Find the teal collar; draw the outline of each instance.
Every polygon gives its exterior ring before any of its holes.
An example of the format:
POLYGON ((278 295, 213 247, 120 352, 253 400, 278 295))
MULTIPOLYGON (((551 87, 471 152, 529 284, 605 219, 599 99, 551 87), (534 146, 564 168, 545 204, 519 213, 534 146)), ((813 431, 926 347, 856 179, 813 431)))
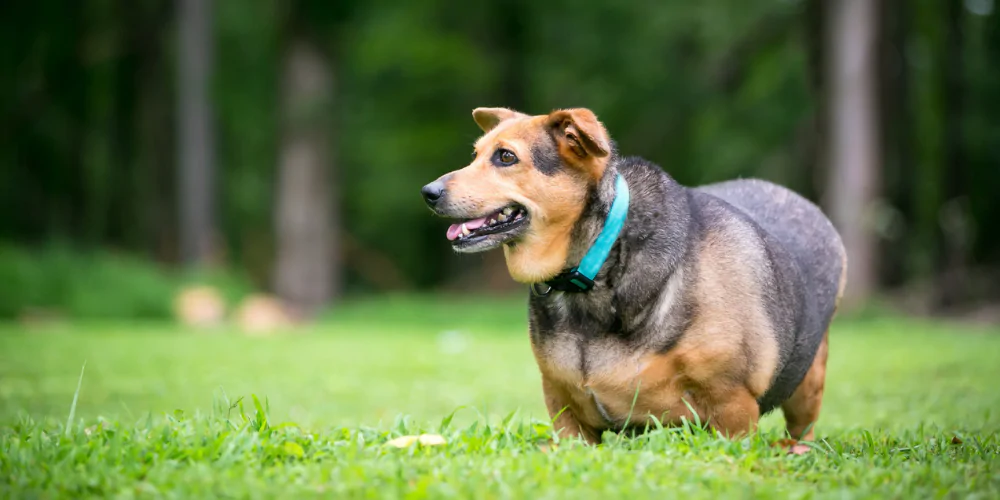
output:
POLYGON ((578 266, 565 271, 545 283, 550 289, 542 294, 535 285, 530 286, 535 295, 546 295, 553 290, 568 292, 587 292, 593 287, 595 278, 603 266, 609 253, 620 233, 627 217, 630 199, 630 193, 628 185, 623 176, 619 173, 616 178, 615 189, 615 197, 603 227, 595 242, 589 249, 578 266))

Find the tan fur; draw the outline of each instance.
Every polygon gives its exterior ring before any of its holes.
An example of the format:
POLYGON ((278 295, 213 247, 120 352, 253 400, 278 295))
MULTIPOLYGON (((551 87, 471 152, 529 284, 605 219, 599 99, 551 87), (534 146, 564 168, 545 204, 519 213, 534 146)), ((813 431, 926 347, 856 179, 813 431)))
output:
POLYGON ((473 116, 474 120, 484 132, 488 132, 504 121, 513 119, 526 118, 528 115, 506 108, 477 108, 473 110, 473 116))
MULTIPOLYGON (((699 313, 686 335, 707 355, 727 362, 730 369, 737 370, 746 387, 755 398, 761 397, 769 387, 776 374, 778 358, 778 344, 773 327, 765 310, 764 299, 760 290, 765 277, 753 274, 760 268, 745 265, 746 262, 759 262, 765 259, 764 250, 754 245, 744 246, 736 249, 717 240, 714 234, 710 234, 699 255, 699 278, 696 290, 696 301, 699 313), (752 359, 746 359, 743 344, 752 355, 752 359)), ((754 230, 740 222, 733 230, 749 232, 754 230)), ((714 361, 706 359, 703 367, 711 366, 714 361)), ((719 373, 704 373, 707 378, 719 373)), ((754 241, 748 236, 747 241, 754 241)))
POLYGON ((610 147, 609 138, 605 128, 591 111, 586 109, 570 109, 553 112, 547 117, 548 124, 557 130, 556 140, 562 157, 582 171, 588 173, 595 182, 602 178, 606 165, 606 158, 610 153, 610 147))
POLYGON ((607 134, 592 112, 585 110, 566 110, 547 115, 531 117, 502 108, 477 108, 474 112, 474 119, 486 133, 476 142, 476 159, 468 166, 451 174, 447 186, 456 208, 471 215, 487 213, 514 202, 526 207, 531 217, 529 230, 517 245, 504 245, 504 251, 509 271, 515 282, 530 283, 547 280, 561 272, 567 262, 573 228, 582 212, 587 190, 603 172, 607 159, 584 152, 583 158, 572 149, 570 136, 591 148, 609 148, 607 134), (532 166, 531 145, 544 139, 543 134, 553 134, 562 153, 572 158, 571 164, 577 167, 549 177, 532 166), (520 161, 511 167, 497 168, 489 160, 497 147, 511 149, 520 161))
MULTIPOLYGON (((625 362, 604 373, 595 374, 581 382, 573 383, 554 374, 544 360, 540 363, 550 415, 555 416, 562 407, 568 407, 560 416, 555 427, 570 427, 563 435, 579 435, 591 440, 597 437, 600 429, 642 426, 653 423, 649 416, 654 416, 666 425, 678 425, 683 419, 694 420, 690 408, 695 409, 701 421, 729 436, 737 436, 751 432, 756 428, 759 412, 755 397, 743 386, 720 379, 700 380, 689 375, 695 363, 704 363, 703 352, 687 351, 684 355, 672 353, 647 357, 636 362, 625 362)), ((717 371, 725 367, 716 366, 717 371)))
POLYGON ((599 443, 599 437, 593 427, 582 425, 576 417, 569 405, 569 399, 563 386, 552 383, 551 379, 543 376, 542 381, 544 397, 548 413, 554 418, 553 427, 563 438, 572 437, 581 438, 591 443, 599 443))
POLYGON ((716 242, 710 237, 699 253, 698 283, 694 286, 698 313, 679 343, 667 353, 637 357, 613 339, 593 341, 586 349, 587 373, 580 372, 575 338, 569 333, 559 334, 534 349, 543 377, 551 391, 563 395, 559 402, 567 405, 586 436, 601 428, 646 425, 651 414, 667 424, 679 424, 682 418, 692 419, 688 405, 696 411, 700 419, 727 435, 740 435, 755 430, 759 416, 757 400, 769 387, 776 370, 778 355, 773 329, 763 307, 763 297, 757 292, 759 284, 750 267, 742 264, 760 249, 749 247, 737 252, 716 242))
POLYGON ((782 411, 785 417, 787 429, 791 438, 810 441, 814 439, 813 426, 818 419, 821 408, 825 382, 826 365, 828 356, 828 331, 817 352, 812 365, 800 385, 789 399, 782 406, 782 411))

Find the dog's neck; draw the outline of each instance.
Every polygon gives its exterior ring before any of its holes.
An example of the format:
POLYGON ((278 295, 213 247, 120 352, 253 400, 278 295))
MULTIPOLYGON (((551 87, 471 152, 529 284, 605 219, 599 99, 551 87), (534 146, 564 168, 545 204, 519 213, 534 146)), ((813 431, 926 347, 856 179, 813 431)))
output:
MULTIPOLYGON (((603 228, 616 194, 616 177, 622 173, 630 187, 631 199, 625 224, 615 244, 615 254, 620 254, 621 247, 643 243, 644 251, 665 257, 664 263, 671 269, 676 267, 686 250, 691 223, 691 217, 687 191, 655 165, 637 158, 624 158, 616 157, 610 162, 600 181, 590 190, 585 207, 574 229, 566 267, 570 268, 578 264, 591 247, 603 228), (660 182, 661 176, 667 176, 667 182, 660 182)), ((620 255, 615 255, 615 262, 609 256, 602 271, 620 264, 620 255)))
POLYGON ((586 203, 578 221, 573 230, 565 268, 569 269, 578 265, 594 243, 603 229, 616 195, 616 178, 619 173, 614 161, 609 162, 601 179, 590 189, 586 203))
POLYGON ((577 265, 601 232, 615 196, 615 178, 620 172, 629 184, 631 200, 626 221, 619 236, 601 270, 595 278, 595 288, 585 293, 560 293, 560 301, 569 301, 597 316, 612 315, 605 318, 592 318, 602 323, 622 321, 622 327, 627 329, 630 323, 629 316, 656 301, 671 279, 683 279, 678 272, 685 264, 693 230, 688 191, 655 165, 640 159, 615 157, 609 164, 602 178, 590 191, 586 205, 574 228, 566 269, 577 265))

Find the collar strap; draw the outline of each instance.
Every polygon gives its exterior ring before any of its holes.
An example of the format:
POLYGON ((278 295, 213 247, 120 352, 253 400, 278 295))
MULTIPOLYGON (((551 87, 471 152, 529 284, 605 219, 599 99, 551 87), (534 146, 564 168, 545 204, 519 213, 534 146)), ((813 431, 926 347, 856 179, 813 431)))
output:
MULTIPOLYGON (((588 291, 593 287, 595 278, 603 266, 610 252, 622 229, 627 216, 630 199, 630 193, 628 185, 623 176, 619 173, 616 178, 615 191, 615 198, 612 204, 602 229, 596 240, 584 256, 579 265, 561 273, 552 279, 545 282, 552 290, 575 293, 588 291)), ((532 291, 537 290, 533 284, 532 291)))

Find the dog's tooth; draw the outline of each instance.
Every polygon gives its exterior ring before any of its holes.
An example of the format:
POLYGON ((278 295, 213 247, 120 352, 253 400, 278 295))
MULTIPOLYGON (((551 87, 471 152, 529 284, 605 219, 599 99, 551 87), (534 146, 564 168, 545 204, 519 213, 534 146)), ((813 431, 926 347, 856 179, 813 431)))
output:
POLYGON ((507 207, 503 209, 503 215, 510 215, 513 210, 511 207, 507 207))
POLYGON ((502 213, 498 215, 497 220, 501 222, 507 221, 508 216, 502 213))
POLYGON ((488 223, 488 225, 495 225, 497 221, 495 220, 497 219, 490 219, 488 223))
POLYGON ((465 223, 463 223, 461 228, 464 235, 468 236, 471 232, 467 227, 465 223))

